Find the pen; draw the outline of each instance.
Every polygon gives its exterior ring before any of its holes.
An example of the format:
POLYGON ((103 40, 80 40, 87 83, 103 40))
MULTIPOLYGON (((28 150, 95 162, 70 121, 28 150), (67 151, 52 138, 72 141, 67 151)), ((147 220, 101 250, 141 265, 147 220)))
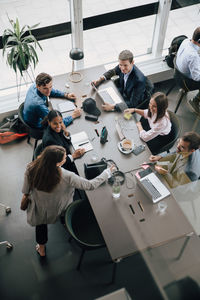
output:
POLYGON ((97 129, 95 129, 95 131, 98 137, 99 137, 99 134, 97 129))
POLYGON ((79 146, 81 146, 89 143, 89 141, 87 141, 85 142, 78 145, 79 146))
POLYGON ((144 212, 144 209, 140 201, 138 201, 138 204, 142 212, 144 212))

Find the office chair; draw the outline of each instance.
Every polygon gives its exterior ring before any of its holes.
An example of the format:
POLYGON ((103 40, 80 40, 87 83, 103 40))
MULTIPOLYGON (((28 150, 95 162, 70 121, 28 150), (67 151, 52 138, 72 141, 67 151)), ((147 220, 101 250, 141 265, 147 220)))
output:
POLYGON ((75 60, 79 60, 83 59, 84 55, 83 51, 79 48, 72 48, 69 54, 69 55, 72 60, 72 71, 69 76, 70 81, 74 82, 75 83, 79 82, 83 79, 83 75, 79 72, 74 72, 74 62, 75 60), (78 77, 78 78, 75 77, 79 76, 78 77))
POLYGON ((169 153, 171 148, 172 148, 175 143, 179 137, 181 132, 181 126, 179 118, 176 115, 176 114, 170 111, 168 111, 172 125, 171 134, 171 138, 170 142, 169 142, 161 148, 160 148, 158 153, 161 153, 167 151, 167 153, 169 153))
POLYGON ((37 146, 38 140, 42 139, 43 134, 43 130, 35 128, 33 128, 24 121, 23 115, 24 103, 23 103, 19 106, 18 110, 18 114, 19 118, 23 124, 27 127, 28 131, 28 136, 27 143, 30 143, 30 138, 34 138, 35 140, 33 152, 33 154, 32 161, 34 158, 34 152, 37 146))
MULTIPOLYGON (((105 242, 102 235, 99 227, 93 212, 88 200, 76 200, 69 205, 66 211, 65 216, 65 224, 68 231, 70 235, 69 242, 73 239, 76 243, 81 249, 81 254, 77 265, 75 270, 80 270, 80 269, 85 252, 102 248, 106 247, 105 242)), ((117 263, 114 263, 113 266, 112 279, 111 283, 113 283, 115 278, 116 268, 117 263)))
POLYGON ((195 81, 187 77, 182 73, 178 70, 176 63, 176 59, 174 59, 174 76, 175 84, 172 85, 166 94, 167 96, 171 92, 173 88, 177 85, 180 87, 179 92, 177 98, 177 104, 174 112, 176 113, 177 112, 180 105, 184 96, 189 92, 192 91, 197 90, 197 87, 193 84, 195 84, 195 81))
POLYGON ((36 148, 34 152, 34 160, 39 156, 37 155, 41 155, 40 154, 43 150, 43 145, 41 142, 36 148))

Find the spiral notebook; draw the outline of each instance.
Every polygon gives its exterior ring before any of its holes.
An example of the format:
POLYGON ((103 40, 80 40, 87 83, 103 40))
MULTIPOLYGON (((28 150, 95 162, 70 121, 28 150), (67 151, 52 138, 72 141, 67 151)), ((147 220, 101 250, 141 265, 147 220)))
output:
POLYGON ((80 148, 84 148, 86 152, 87 152, 93 149, 93 147, 89 140, 89 139, 86 132, 84 131, 74 134, 71 135, 71 142, 74 149, 76 150, 80 148))

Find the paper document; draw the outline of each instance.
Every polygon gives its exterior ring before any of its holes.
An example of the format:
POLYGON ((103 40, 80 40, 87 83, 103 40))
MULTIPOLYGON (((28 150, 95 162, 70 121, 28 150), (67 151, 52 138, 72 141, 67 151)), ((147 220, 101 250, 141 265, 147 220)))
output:
POLYGON ((71 142, 75 150, 79 149, 80 148, 84 148, 86 152, 92 150, 93 148, 92 144, 90 142, 86 132, 83 131, 75 134, 73 134, 71 136, 71 142))
POLYGON ((72 101, 63 101, 63 102, 58 104, 58 109, 61 113, 64 112, 73 111, 76 107, 72 101))

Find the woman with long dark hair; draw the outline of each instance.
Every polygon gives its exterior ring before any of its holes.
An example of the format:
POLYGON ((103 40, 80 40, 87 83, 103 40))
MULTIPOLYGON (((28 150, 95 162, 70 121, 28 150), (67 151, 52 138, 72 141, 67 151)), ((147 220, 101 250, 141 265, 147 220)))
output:
POLYGON ((74 173, 62 168, 66 161, 66 150, 61 146, 48 146, 43 151, 39 157, 28 165, 25 174, 22 192, 24 194, 22 200, 29 199, 27 210, 27 222, 31 225, 36 227, 36 239, 37 243, 36 248, 41 257, 45 257, 45 245, 48 239, 47 224, 55 223, 58 217, 65 212, 66 208, 73 200, 75 188, 85 190, 91 190, 95 189, 105 181, 111 174, 111 168, 104 170, 102 174, 92 180, 88 180, 79 176, 74 173))
POLYGON ((135 108, 127 109, 123 113, 136 113, 142 116, 139 123, 137 121, 137 125, 141 139, 146 142, 150 150, 153 154, 157 154, 162 146, 166 144, 170 141, 171 137, 171 126, 172 126, 169 115, 167 111, 168 105, 168 100, 165 94, 160 92, 156 92, 158 93, 153 94, 150 100, 149 108, 144 110, 135 108))
POLYGON ((45 128, 42 140, 43 149, 48 146, 51 145, 56 145, 63 146, 66 150, 67 155, 66 162, 63 166, 64 168, 69 170, 72 171, 77 172, 74 164, 73 163, 74 160, 81 157, 85 152, 84 148, 81 148, 76 150, 71 154, 69 149, 70 145, 70 134, 67 130, 63 122, 62 114, 59 111, 55 110, 51 110, 42 122, 43 127, 45 127, 45 128))

